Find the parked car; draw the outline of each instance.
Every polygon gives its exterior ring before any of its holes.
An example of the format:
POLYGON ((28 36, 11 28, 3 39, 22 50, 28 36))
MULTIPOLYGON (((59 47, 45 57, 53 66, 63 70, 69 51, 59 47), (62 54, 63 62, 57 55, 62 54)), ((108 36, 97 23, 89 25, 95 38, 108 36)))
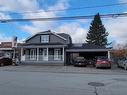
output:
POLYGON ((127 58, 120 58, 118 61, 117 66, 125 69, 126 71, 127 69, 127 58))
POLYGON ((96 61, 96 59, 94 58, 92 59, 87 59, 87 65, 91 65, 95 67, 96 61))
POLYGON ((98 57, 96 63, 96 68, 109 68, 110 69, 111 68, 111 64, 112 62, 106 57, 98 57))
POLYGON ((76 57, 74 61, 74 66, 86 66, 87 64, 87 60, 83 57, 76 57))
POLYGON ((0 66, 11 65, 12 65, 12 59, 4 57, 1 57, 0 60, 0 66))

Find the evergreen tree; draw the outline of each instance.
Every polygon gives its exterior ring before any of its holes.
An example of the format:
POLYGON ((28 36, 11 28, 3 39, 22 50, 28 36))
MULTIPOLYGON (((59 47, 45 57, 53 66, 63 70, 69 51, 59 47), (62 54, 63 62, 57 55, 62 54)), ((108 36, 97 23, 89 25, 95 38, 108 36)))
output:
POLYGON ((101 46, 105 46, 105 48, 107 44, 108 46, 107 40, 108 32, 106 32, 106 30, 103 24, 102 23, 99 13, 95 15, 94 19, 91 24, 90 28, 87 34, 87 38, 86 42, 89 44, 93 44, 101 46))

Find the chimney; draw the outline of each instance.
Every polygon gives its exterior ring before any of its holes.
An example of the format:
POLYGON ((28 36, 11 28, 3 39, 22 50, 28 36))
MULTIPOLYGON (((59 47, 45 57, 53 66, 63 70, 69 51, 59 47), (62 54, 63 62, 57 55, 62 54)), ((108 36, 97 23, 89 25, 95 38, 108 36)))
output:
POLYGON ((15 35, 12 39, 12 47, 17 47, 17 37, 15 35))

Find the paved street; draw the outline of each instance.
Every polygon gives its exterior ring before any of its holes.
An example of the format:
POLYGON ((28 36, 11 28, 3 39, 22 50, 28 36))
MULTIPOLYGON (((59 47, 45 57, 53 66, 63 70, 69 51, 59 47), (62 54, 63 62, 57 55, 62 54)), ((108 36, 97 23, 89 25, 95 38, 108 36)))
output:
POLYGON ((55 66, 50 69, 52 67, 48 66, 7 66, 8 67, 0 67, 0 95, 126 95, 127 91, 127 71, 121 70, 111 70, 105 69, 107 70, 102 70, 90 68, 79 68, 73 67, 55 66), (61 68, 62 69, 60 73, 60 71, 61 70, 57 68, 61 68), (71 71, 72 69, 72 72, 68 70, 70 68, 71 71), (76 71, 74 72, 73 70, 75 69, 76 71), (98 73, 101 71, 103 73, 98 73), (47 69, 49 69, 49 73, 48 71, 47 69), (37 68, 37 67, 38 67, 38 71, 37 68), (56 73, 55 71, 56 68, 56 73), (119 73, 117 72, 120 71, 119 73), (54 73, 53 71, 54 69, 54 73))

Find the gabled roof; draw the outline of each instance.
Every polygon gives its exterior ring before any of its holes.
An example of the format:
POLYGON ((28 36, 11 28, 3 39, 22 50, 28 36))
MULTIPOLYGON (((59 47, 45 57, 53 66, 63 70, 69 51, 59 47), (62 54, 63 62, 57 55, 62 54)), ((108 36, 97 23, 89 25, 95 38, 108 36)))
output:
POLYGON ((25 41, 27 41, 36 36, 36 35, 45 34, 52 34, 64 40, 67 40, 67 35, 69 34, 62 33, 58 33, 52 32, 50 30, 46 31, 40 32, 26 39, 25 41))
POLYGON ((64 39, 62 40, 68 40, 66 38, 62 36, 57 34, 58 33, 52 32, 50 32, 60 38, 64 39))
POLYGON ((59 35, 67 39, 71 36, 70 35, 65 33, 57 33, 57 35, 59 35))

